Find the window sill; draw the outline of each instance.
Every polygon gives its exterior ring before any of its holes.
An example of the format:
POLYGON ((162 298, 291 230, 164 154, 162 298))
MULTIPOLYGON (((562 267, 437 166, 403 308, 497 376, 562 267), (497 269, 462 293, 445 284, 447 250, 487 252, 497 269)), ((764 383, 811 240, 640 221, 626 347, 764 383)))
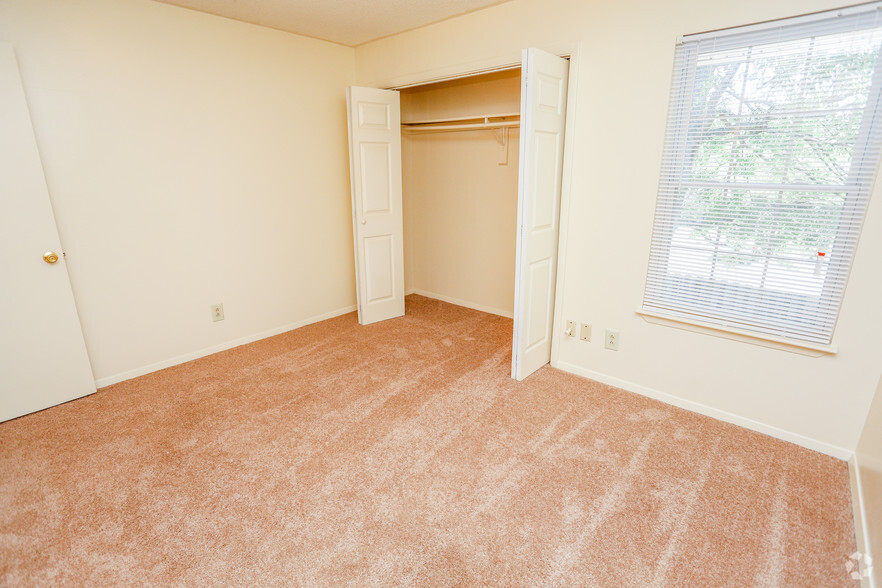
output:
POLYGON ((647 322, 686 330, 766 347, 813 357, 819 357, 827 355, 835 355, 839 349, 832 345, 824 345, 798 341, 776 337, 679 317, 646 311, 641 309, 635 312, 647 322))

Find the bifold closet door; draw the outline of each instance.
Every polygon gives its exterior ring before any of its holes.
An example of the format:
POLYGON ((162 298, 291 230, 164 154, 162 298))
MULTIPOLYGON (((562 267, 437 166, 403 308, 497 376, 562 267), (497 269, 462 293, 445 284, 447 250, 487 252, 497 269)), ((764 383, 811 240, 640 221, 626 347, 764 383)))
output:
POLYGON ((71 400, 95 392, 96 388, 76 308, 34 133, 13 47, 7 43, 0 43, 0 188, 0 270, 3 276, 0 298, 3 317, 0 321, 0 420, 7 420, 71 400))
POLYGON ((514 319, 512 365, 512 377, 520 381, 550 361, 559 229, 559 221, 568 74, 568 61, 551 54, 533 48, 524 50, 522 60, 521 125, 514 319))
POLYGON ((347 88, 350 167, 358 313, 359 324, 364 325, 404 315, 403 228, 401 163, 400 98, 399 92, 351 86, 347 88))

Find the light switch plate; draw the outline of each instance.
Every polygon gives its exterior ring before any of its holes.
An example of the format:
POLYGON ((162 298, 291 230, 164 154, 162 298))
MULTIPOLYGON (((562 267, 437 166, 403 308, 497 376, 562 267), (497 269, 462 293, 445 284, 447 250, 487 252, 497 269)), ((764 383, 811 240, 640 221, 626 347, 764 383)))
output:
POLYGON ((591 338, 591 325, 587 323, 581 323, 580 328, 580 340, 590 342, 591 338))

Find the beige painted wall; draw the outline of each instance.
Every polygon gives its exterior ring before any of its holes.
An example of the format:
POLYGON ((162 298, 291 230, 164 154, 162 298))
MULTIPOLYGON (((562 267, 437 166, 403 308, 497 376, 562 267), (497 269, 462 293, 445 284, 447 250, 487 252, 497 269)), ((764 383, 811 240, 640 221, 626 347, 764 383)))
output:
MULTIPOLYGON (((518 168, 518 129, 510 129, 507 165, 499 165, 500 147, 491 130, 422 134, 403 133, 403 180, 406 289, 510 317, 513 309, 518 168)), ((401 91, 402 120, 409 121, 519 112, 520 78, 518 70, 401 91)))
POLYGON ((351 306, 355 303, 344 88, 354 79, 354 53, 352 49, 145 0, 1 0, 0 38, 15 46, 90 356, 99 384, 165 364, 351 306), (211 323, 209 305, 223 302, 227 320, 211 323))
POLYGON ((574 72, 576 83, 572 90, 575 123, 569 131, 573 142, 568 213, 562 224, 565 256, 560 265, 562 318, 592 322, 596 334, 609 327, 621 330, 620 351, 604 351, 601 336, 590 343, 562 341, 559 352, 560 367, 694 407, 844 457, 854 450, 875 389, 882 346, 882 272, 877 271, 882 253, 882 197, 878 187, 874 192, 834 339, 838 355, 816 358, 647 323, 634 313, 641 305, 658 180, 675 39, 680 35, 836 7, 849 2, 830 0, 748 0, 734 3, 700 0, 642 1, 626 3, 572 0, 517 0, 356 48, 356 70, 360 84, 381 86, 407 83, 519 61, 521 49, 530 45, 562 53, 579 47, 574 72))
POLYGON ((872 575, 877 586, 882 586, 882 377, 880 377, 873 402, 862 432, 856 453, 856 461, 858 465, 862 496, 864 501, 866 528, 865 540, 867 551, 872 557, 873 562, 872 575))

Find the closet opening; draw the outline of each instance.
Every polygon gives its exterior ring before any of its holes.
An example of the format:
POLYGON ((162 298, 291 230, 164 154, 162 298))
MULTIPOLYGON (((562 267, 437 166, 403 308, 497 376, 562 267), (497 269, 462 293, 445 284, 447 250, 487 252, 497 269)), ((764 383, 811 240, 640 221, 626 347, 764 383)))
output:
POLYGON ((514 309, 516 233, 517 221, 519 132, 521 74, 519 68, 400 89, 401 121, 405 291, 498 315, 512 318, 514 309))
POLYGON ((565 160, 569 60, 535 49, 525 49, 520 66, 388 90, 352 86, 347 89, 355 262, 359 323, 366 324, 404 315, 404 295, 414 293, 513 319, 512 377, 521 380, 549 362, 552 356, 561 201, 565 160))

